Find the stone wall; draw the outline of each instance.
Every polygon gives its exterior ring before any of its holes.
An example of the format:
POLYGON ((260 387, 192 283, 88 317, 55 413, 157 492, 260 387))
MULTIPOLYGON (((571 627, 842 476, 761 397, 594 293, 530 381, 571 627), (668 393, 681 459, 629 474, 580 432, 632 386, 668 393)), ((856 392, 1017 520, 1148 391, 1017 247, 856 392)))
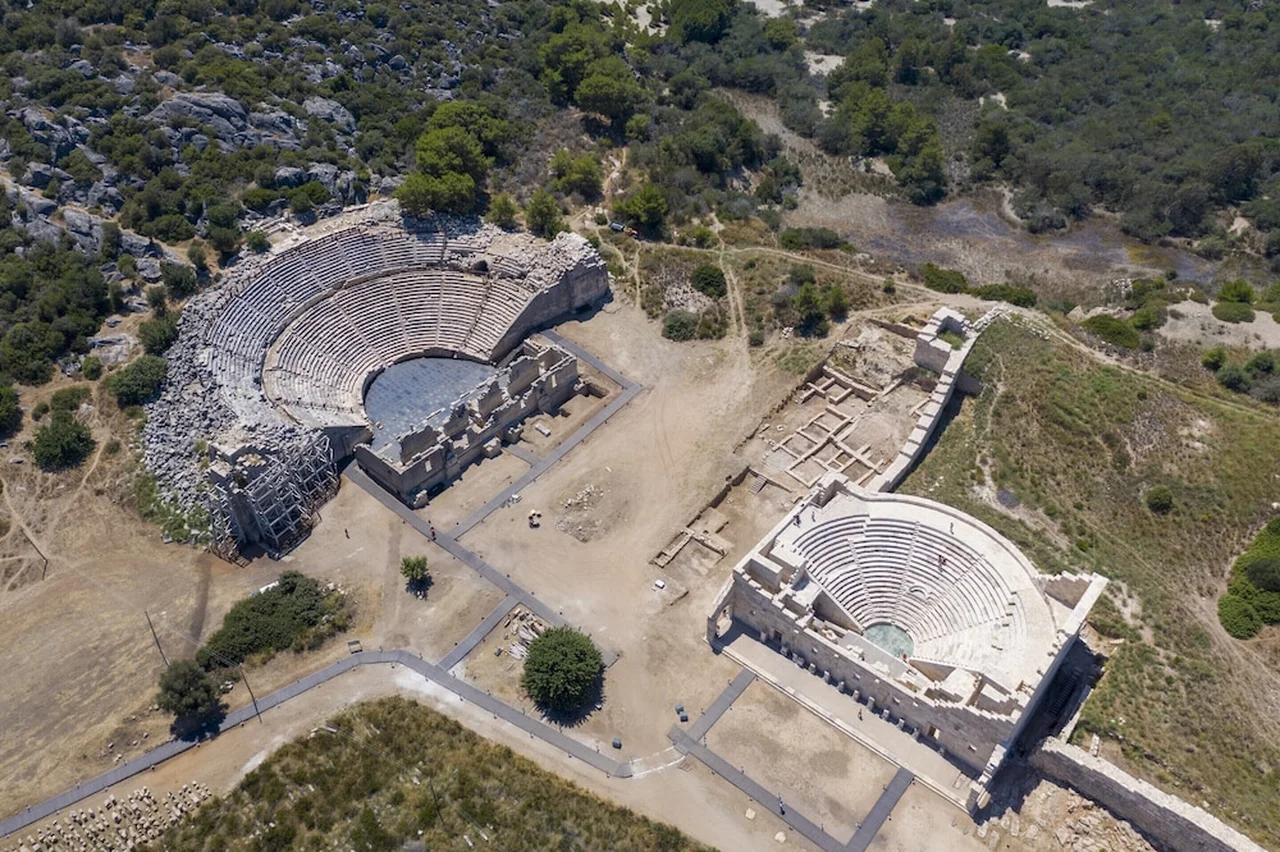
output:
POLYGON ((355 448, 356 461, 373 479, 411 506, 424 506, 428 491, 456 479, 468 465, 499 452, 498 441, 503 441, 533 413, 554 411, 584 388, 579 380, 578 360, 559 346, 545 346, 526 340, 523 354, 505 368, 501 381, 495 380, 460 398, 447 413, 443 410, 430 416, 420 428, 399 436, 396 443, 375 450, 363 444, 355 448))
POLYGON ((921 412, 917 424, 888 468, 871 480, 869 487, 875 491, 891 491, 897 486, 924 453, 929 440, 941 420, 943 412, 957 390, 972 393, 981 389, 979 384, 962 372, 962 366, 977 338, 977 332, 973 331, 963 316, 946 308, 940 308, 933 316, 927 326, 918 334, 914 358, 915 363, 940 374, 938 382, 921 412), (950 330, 967 335, 960 349, 953 349, 950 344, 938 337, 939 331, 950 330))
MULTIPOLYGON (((961 706, 935 702, 900 687, 890 679, 857 662, 819 635, 802 629, 794 616, 769 597, 762 588, 750 588, 749 581, 736 571, 716 612, 729 608, 734 619, 751 634, 781 651, 796 664, 837 685, 843 684, 843 691, 868 705, 871 712, 882 716, 887 709, 890 722, 902 719, 906 727, 919 732, 921 737, 936 743, 955 759, 969 766, 975 775, 982 773, 996 747, 1005 740, 1013 728, 1013 720, 961 706)), ((872 656, 876 653, 873 646, 867 649, 872 656)))
POLYGON ((1028 758, 1031 765, 1053 779, 1096 801, 1171 849, 1255 852, 1262 852, 1263 848, 1207 812, 1132 776, 1105 760, 1055 738, 1049 738, 1028 758))

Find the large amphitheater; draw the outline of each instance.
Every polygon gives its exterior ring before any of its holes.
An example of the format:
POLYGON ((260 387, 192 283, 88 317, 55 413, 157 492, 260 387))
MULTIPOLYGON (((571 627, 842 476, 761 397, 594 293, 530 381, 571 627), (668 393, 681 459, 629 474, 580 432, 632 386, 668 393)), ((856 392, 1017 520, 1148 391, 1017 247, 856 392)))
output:
POLYGON ((864 490, 839 473, 830 473, 739 563, 717 599, 708 622, 709 641, 722 642, 732 624, 832 684, 972 771, 971 797, 980 795, 1034 712, 1106 581, 1095 575, 1050 576, 1040 573, 1013 544, 983 523, 951 507, 922 498, 864 490))
POLYGON ((531 411, 552 409, 580 387, 574 359, 552 344, 526 339, 532 330, 599 300, 609 288, 606 266, 585 239, 568 233, 547 242, 470 220, 445 217, 416 221, 402 218, 395 203, 379 203, 314 228, 236 266, 219 286, 199 295, 184 310, 178 340, 170 350, 166 389, 148 408, 144 460, 166 493, 186 510, 206 510, 213 546, 231 552, 252 541, 280 553, 307 531, 314 511, 336 488, 336 462, 358 451, 382 482, 409 500, 440 484, 505 436, 531 411), (375 397, 389 402, 385 417, 366 403, 375 397))

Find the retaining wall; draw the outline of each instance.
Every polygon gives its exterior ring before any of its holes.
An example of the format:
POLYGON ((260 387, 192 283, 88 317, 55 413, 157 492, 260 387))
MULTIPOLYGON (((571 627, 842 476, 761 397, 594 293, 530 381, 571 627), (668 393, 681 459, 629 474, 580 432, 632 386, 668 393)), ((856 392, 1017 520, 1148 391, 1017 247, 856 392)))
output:
POLYGON ((1153 785, 1129 774, 1105 760, 1055 738, 1050 738, 1031 754, 1028 762, 1047 776, 1072 788, 1130 822, 1160 843, 1173 850, 1194 850, 1262 852, 1262 847, 1207 812, 1157 788, 1153 785))

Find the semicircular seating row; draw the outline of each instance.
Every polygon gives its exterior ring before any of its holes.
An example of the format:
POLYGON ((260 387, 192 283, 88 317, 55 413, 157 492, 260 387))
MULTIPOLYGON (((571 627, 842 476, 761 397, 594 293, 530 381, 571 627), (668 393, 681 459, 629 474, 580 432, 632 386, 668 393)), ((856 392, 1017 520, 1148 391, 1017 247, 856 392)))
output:
MULTIPOLYGON (((536 293, 516 277, 485 279, 441 267, 446 255, 468 247, 458 240, 448 241, 443 232, 354 227, 290 248, 267 260, 253 276, 246 276, 209 328, 210 368, 230 406, 239 413, 261 406, 260 393, 265 352, 284 331, 273 376, 276 398, 309 425, 342 425, 362 423, 360 395, 366 375, 404 358, 431 349, 447 349, 485 361, 536 293)), ((497 258, 503 272, 515 276, 527 271, 517 258, 497 258)))
POLYGON ((1025 636, 1025 611, 1003 576, 986 558, 957 538, 918 522, 858 514, 822 521, 798 534, 794 545, 805 558, 808 572, 863 628, 886 621, 904 629, 913 637, 915 657, 972 668, 974 659, 988 656, 993 643, 1009 649, 1025 636))

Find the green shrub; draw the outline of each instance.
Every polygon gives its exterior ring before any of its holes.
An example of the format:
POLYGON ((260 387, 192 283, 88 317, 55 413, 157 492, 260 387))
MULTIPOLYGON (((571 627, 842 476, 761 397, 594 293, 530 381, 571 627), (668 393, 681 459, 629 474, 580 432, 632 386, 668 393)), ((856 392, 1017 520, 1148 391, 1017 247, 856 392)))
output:
MULTIPOLYGON (((486 212, 485 219, 498 227, 509 230, 516 227, 519 208, 513 198, 508 193, 499 193, 490 200, 488 211, 486 212)), ((603 218, 603 214, 598 214, 598 218, 603 218)))
POLYGON ((600 652, 587 636, 569 627, 554 627, 545 631, 529 644, 521 681, 523 688, 536 703, 550 709, 560 711, 573 711, 579 709, 592 697, 603 668, 600 652))
POLYGON ((68 411, 54 411, 50 422, 40 427, 31 445, 31 449, 36 462, 42 469, 49 471, 58 470, 77 466, 92 452, 96 444, 88 427, 68 411))
POLYGON ((1221 321, 1231 323, 1242 323, 1253 322, 1256 316, 1255 312, 1249 304, 1241 302, 1233 302, 1221 301, 1213 305, 1212 315, 1221 321))
POLYGON ((1145 498, 1148 509, 1157 514, 1166 514, 1174 508, 1174 502, 1172 492, 1167 486, 1161 485, 1153 488, 1148 491, 1145 498))
POLYGON ((836 283, 825 288, 822 293, 824 309, 829 317, 835 320, 843 320, 849 311, 849 300, 844 288, 836 283))
POLYGON ((163 282, 169 294, 175 299, 185 299, 195 294, 198 286, 198 281, 195 270, 191 267, 182 264, 166 263, 162 267, 163 282))
POLYGON ((1081 326, 1107 343, 1120 348, 1129 349, 1136 349, 1140 343, 1140 338, 1137 331, 1128 323, 1113 316, 1105 314, 1099 314, 1084 321, 1081 326))
POLYGON ((1216 346, 1206 351, 1202 357, 1201 362, 1205 368, 1215 372, 1222 368, 1225 364, 1227 359, 1227 353, 1225 347, 1221 346, 1216 346))
POLYGON ((691 274, 690 281, 695 290, 713 299, 723 298, 727 293, 727 282, 723 271, 719 266, 712 264, 704 264, 695 268, 691 274))
POLYGON ((7 437, 18 431, 21 427, 22 419, 22 412, 17 391, 10 384, 0 385, 0 437, 7 437))
POLYGON ((779 236, 780 242, 783 248, 788 250, 819 249, 842 249, 847 250, 852 247, 832 229, 804 227, 784 229, 779 236))
POLYGON ((1280 557, 1261 554, 1249 561, 1244 569, 1244 574, 1254 586, 1262 590, 1272 592, 1280 592, 1280 557))
POLYGON ((1263 351, 1256 354, 1246 363, 1245 368, 1251 375, 1257 378, 1274 373, 1276 368, 1276 362, 1274 354, 1268 351, 1263 351))
POLYGON ((661 188, 653 184, 645 184, 632 194, 615 202, 615 212, 620 216, 641 230, 656 236, 661 230, 668 212, 668 202, 661 188))
POLYGON ((1223 284, 1218 295, 1219 301, 1246 304, 1252 304, 1255 299, 1255 293, 1252 287, 1244 280, 1233 280, 1223 284))
POLYGON ((816 275, 813 266, 809 264, 799 264, 791 266, 788 275, 788 279, 789 283, 797 287, 801 287, 805 284, 816 283, 816 275))
POLYGON ((101 377, 103 373, 103 365, 101 360, 95 356, 86 356, 83 361, 81 367, 81 371, 84 378, 91 381, 95 381, 101 377))
POLYGON ((50 407, 52 411, 75 412, 89 399, 91 394, 90 389, 84 386, 74 386, 56 391, 50 399, 50 407))
POLYGON ((922 275, 925 286, 936 291, 944 293, 969 293, 969 284, 965 275, 959 271, 942 268, 932 263, 926 263, 923 270, 922 275))
POLYGON ((175 660, 164 671, 159 681, 160 691, 155 701, 162 710, 180 719, 194 719, 207 720, 220 717, 223 710, 217 684, 194 660, 175 660))
POLYGON ((980 298, 992 301, 1003 301, 1016 306, 1031 308, 1036 305, 1037 297, 1034 291, 1026 287, 1003 284, 994 284, 990 285, 983 285, 973 289, 973 293, 980 298))
POLYGON ((105 383, 107 390, 114 396, 121 407, 141 405, 151 400, 158 394, 166 375, 167 363, 164 359, 153 355, 143 355, 123 369, 108 377, 105 383))
POLYGON ((759 347, 763 345, 765 341, 765 334, 762 329, 756 328, 751 331, 748 338, 749 347, 759 347))
POLYGON ((1148 305, 1136 310, 1130 320, 1131 326, 1140 331, 1149 331, 1163 326, 1167 320, 1168 312, 1166 307, 1162 305, 1148 305))
POLYGON ((1228 364, 1217 371, 1217 380, 1221 386, 1229 390, 1240 393, 1247 393, 1251 387, 1252 383, 1249 374, 1240 366, 1236 364, 1228 364))
POLYGON ((178 328, 177 317, 167 311, 164 315, 143 321, 139 326, 138 335, 146 353, 153 355, 159 355, 165 352, 178 337, 178 328))
POLYGON ((163 285, 153 285, 146 288, 144 292, 145 297, 149 306, 156 315, 161 315, 166 312, 169 294, 167 288, 163 285))
POLYGON ((539 188, 533 193, 525 210, 525 216, 527 227, 531 232, 550 239, 566 227, 560 215, 561 211, 558 203, 549 191, 544 188, 539 188))
POLYGON ((1218 599, 1218 611, 1219 621, 1228 634, 1238 639, 1248 639, 1253 637, 1261 630, 1262 624, 1261 620, 1253 606, 1241 598, 1231 593, 1225 593, 1218 599))
POLYGON ((48 401, 40 401, 32 410, 31 415, 33 420, 37 422, 41 421, 45 415, 49 413, 50 409, 50 405, 48 401))
POLYGON ((400 572, 405 579, 410 590, 419 591, 430 585, 430 576, 427 557, 422 555, 401 557, 400 572))
POLYGON ((250 250, 256 253, 266 252, 270 247, 270 240, 264 232, 257 230, 253 230, 246 233, 245 238, 246 243, 250 250))
POLYGON ((665 316, 663 326, 663 336, 674 341, 685 341, 693 339, 697 334, 699 316, 684 310, 673 310, 665 316))
POLYGON ((345 629, 344 596, 337 592, 326 593, 314 579, 295 571, 286 571, 280 575, 277 586, 236 603, 224 618, 221 627, 197 653, 196 659, 205 670, 241 664, 247 657, 258 653, 280 651, 293 647, 298 650, 314 646, 336 630, 345 629))

